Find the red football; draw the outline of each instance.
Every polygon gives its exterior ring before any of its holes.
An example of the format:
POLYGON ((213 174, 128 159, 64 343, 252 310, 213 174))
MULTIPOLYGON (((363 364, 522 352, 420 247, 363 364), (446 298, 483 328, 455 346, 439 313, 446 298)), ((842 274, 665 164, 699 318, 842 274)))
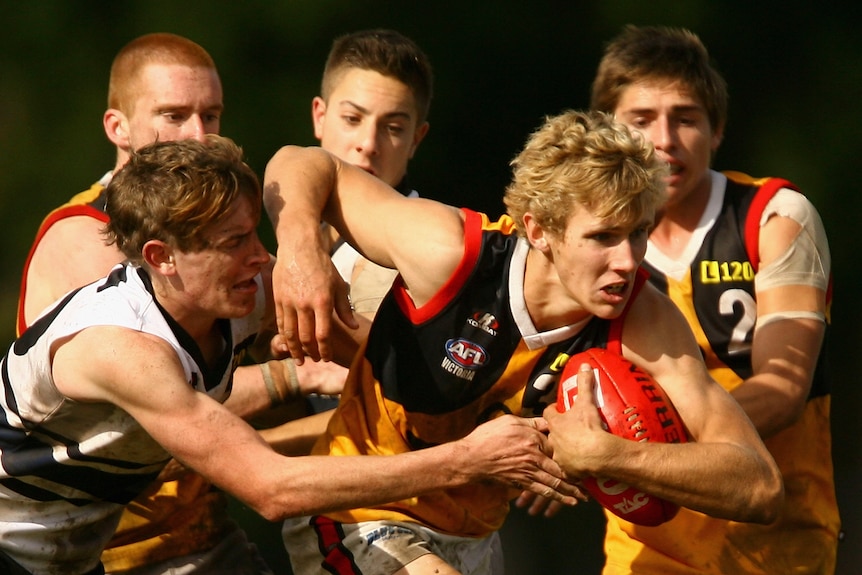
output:
MULTIPOLYGON (((646 372, 620 355, 602 348, 593 348, 570 357, 559 379, 557 409, 561 412, 568 411, 577 395, 577 373, 581 364, 588 363, 593 367, 596 381, 596 401, 607 430, 615 435, 635 441, 646 441, 680 443, 687 441, 687 433, 675 409, 658 383, 646 372)), ((639 525, 656 526, 676 516, 679 506, 614 480, 588 477, 582 482, 594 499, 609 511, 626 520, 639 525)))

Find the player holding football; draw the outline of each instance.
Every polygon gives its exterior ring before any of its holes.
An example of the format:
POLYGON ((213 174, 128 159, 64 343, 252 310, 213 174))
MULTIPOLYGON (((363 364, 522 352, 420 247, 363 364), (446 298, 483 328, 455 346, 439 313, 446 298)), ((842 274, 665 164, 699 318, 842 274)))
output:
MULTIPOLYGON (((222 405, 230 395, 255 384, 251 379, 234 377, 239 363, 275 320, 269 271, 272 261, 256 234, 262 209, 260 184, 233 141, 209 134, 203 142, 190 139, 154 143, 135 151, 107 187, 107 236, 128 259, 101 279, 71 292, 32 324, 0 360, 4 389, 0 402, 0 574, 101 575, 101 549, 110 538, 126 503, 143 491, 173 457, 240 500, 269 520, 371 504, 476 482, 522 482, 539 493, 550 491, 571 504, 577 491, 563 480, 563 472, 546 454, 545 422, 511 416, 491 421, 457 443, 384 458, 283 457, 272 450, 252 427, 222 405)), ((249 574, 248 568, 210 566, 205 573, 249 574)), ((170 573, 188 573, 193 564, 170 569, 170 573)))
POLYGON ((667 202, 650 237, 645 259, 652 278, 683 311, 697 338, 712 376, 733 395, 750 417, 782 471, 787 496, 777 521, 769 525, 740 524, 683 509, 672 522, 647 530, 610 517, 606 545, 607 573, 663 573, 833 574, 840 524, 834 489, 829 413, 830 391, 822 360, 824 335, 829 314, 830 255, 825 232, 816 208, 789 183, 775 178, 758 180, 736 173, 720 173, 710 169, 712 158, 723 138, 727 114, 727 88, 696 34, 680 29, 627 27, 606 49, 593 84, 592 107, 611 113, 652 140, 660 157, 671 165, 667 202))
MULTIPOLYGON (((398 269, 401 275, 381 305, 367 341, 355 360, 327 434, 315 445, 315 453, 330 455, 420 453, 427 447, 462 438, 482 422, 507 413, 526 415, 546 413, 554 456, 572 480, 595 475, 619 480, 671 501, 722 517, 766 523, 773 520, 783 495, 777 467, 737 403, 709 377, 691 333, 671 301, 643 281, 638 271, 656 209, 663 202, 666 168, 648 144, 607 115, 569 112, 548 119, 513 162, 515 176, 504 197, 509 214, 494 223, 482 214, 421 198, 407 199, 378 180, 317 148, 285 147, 268 163, 265 180, 265 204, 276 228, 279 248, 292 257, 275 265, 279 326, 293 356, 328 357, 331 308, 349 321, 349 303, 317 230, 321 217, 373 262, 398 269), (585 348, 605 345, 620 336, 623 353, 649 371, 664 387, 696 442, 681 444, 636 443, 605 432, 592 400, 590 371, 580 373, 583 401, 564 414, 555 411, 556 380, 568 356, 585 348)), ((509 487, 485 484, 444 490, 379 506, 306 517, 286 525, 294 571, 308 574, 335 572, 406 574, 490 574, 489 535, 501 526, 520 484, 509 487)))

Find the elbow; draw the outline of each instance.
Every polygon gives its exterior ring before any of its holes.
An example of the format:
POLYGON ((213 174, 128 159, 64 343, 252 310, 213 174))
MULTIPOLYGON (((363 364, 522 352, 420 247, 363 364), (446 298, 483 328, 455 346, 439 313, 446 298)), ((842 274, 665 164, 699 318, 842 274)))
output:
POLYGON ((276 522, 286 517, 280 508, 277 502, 276 504, 277 499, 272 497, 259 497, 238 497, 244 504, 264 519, 271 522, 276 522))
POLYGON ((779 516, 784 503, 785 496, 783 479, 780 472, 773 462, 772 462, 760 483, 758 488, 750 491, 751 495, 748 505, 748 515, 743 521, 762 524, 772 524, 779 516))
POLYGON ((310 509, 300 504, 297 500, 286 497, 278 493, 269 492, 269 496, 261 496, 257 495, 252 498, 243 500, 243 502, 264 519, 270 522, 279 522, 291 517, 309 514, 310 509))
POLYGON ((298 510, 293 510, 283 504, 279 504, 277 499, 273 498, 268 501, 256 501, 249 506, 263 518, 270 522, 280 522, 290 517, 305 514, 298 510))
POLYGON ((334 510, 333 506, 324 505, 306 492, 306 495, 302 495, 302 489, 295 489, 287 493, 277 492, 271 492, 269 497, 256 496, 253 500, 248 502, 249 506, 264 519, 271 522, 280 522, 290 518, 317 514, 327 511, 334 510))
POLYGON ((272 505, 264 505, 254 509, 258 514, 266 520, 270 522, 277 522, 282 521, 290 517, 290 514, 285 513, 285 509, 272 505))

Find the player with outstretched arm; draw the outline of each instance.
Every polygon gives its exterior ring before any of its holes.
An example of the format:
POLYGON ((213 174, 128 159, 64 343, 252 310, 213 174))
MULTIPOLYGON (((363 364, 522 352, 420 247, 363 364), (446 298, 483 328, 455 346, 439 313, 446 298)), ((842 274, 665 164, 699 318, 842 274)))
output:
POLYGON ((0 403, 0 572, 42 575, 97 575, 103 572, 99 554, 114 531, 125 504, 142 492, 174 457, 270 520, 385 502, 476 482, 521 483, 539 493, 551 493, 571 504, 578 491, 564 482, 561 470, 549 456, 543 419, 501 418, 490 422, 459 442, 417 452, 385 457, 285 457, 273 451, 253 428, 222 405, 237 388, 251 383, 232 376, 260 333, 267 333, 275 323, 269 271, 272 260, 256 235, 261 212, 261 189, 255 173, 242 161, 241 150, 228 139, 211 134, 204 139, 154 143, 135 151, 107 187, 108 238, 129 258, 102 279, 71 292, 26 329, 0 361, 4 389, 0 403))

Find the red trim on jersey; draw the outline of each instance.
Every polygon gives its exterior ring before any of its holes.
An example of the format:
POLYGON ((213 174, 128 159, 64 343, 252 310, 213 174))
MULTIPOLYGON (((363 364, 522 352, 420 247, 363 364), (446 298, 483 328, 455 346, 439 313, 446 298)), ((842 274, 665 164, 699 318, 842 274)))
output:
POLYGON ((109 221, 107 214, 88 204, 62 206, 49 213, 43 221, 38 230, 23 267, 18 303, 16 327, 17 335, 21 335, 28 326, 25 320, 24 305, 26 297, 26 288, 27 278, 31 261, 36 249, 49 229, 57 222, 70 217, 81 216, 88 216, 104 223, 109 221))
POLYGON ((769 178, 758 190, 753 198, 746 217, 744 235, 746 249, 750 263, 756 272, 759 265, 759 247, 760 219, 767 204, 781 188, 787 188, 799 191, 797 187, 787 180, 779 178, 769 178))
POLYGON ((631 294, 622 314, 617 318, 611 322, 609 331, 606 349, 623 356, 621 343, 624 320, 638 294, 649 277, 649 273, 640 266, 636 273, 634 285, 631 294))
POLYGON ((437 315, 458 293, 473 270, 480 254, 484 218, 480 213, 464 208, 460 209, 465 216, 464 227, 464 252, 461 260, 452 275, 431 299, 420 308, 416 308, 412 300, 408 295, 400 275, 396 280, 393 289, 393 294, 402 312, 415 324, 419 324, 437 315))
MULTIPOLYGON (((759 268, 759 244, 760 220, 767 204, 781 188, 787 188, 801 193, 798 187, 788 180, 777 178, 769 178, 755 194, 746 217, 744 235, 747 253, 755 273, 759 268)), ((829 274, 826 295, 827 306, 831 305, 833 288, 833 275, 829 274)))

